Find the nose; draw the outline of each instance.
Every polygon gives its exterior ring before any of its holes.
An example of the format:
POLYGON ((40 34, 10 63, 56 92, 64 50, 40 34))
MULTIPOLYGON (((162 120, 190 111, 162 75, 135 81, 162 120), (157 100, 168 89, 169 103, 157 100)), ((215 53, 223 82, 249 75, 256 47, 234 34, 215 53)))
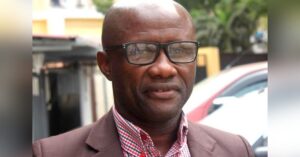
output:
POLYGON ((161 50, 159 55, 156 59, 156 60, 150 67, 148 71, 150 77, 157 79, 166 79, 174 77, 177 73, 177 70, 174 65, 168 58, 164 52, 163 51, 165 50, 161 50))

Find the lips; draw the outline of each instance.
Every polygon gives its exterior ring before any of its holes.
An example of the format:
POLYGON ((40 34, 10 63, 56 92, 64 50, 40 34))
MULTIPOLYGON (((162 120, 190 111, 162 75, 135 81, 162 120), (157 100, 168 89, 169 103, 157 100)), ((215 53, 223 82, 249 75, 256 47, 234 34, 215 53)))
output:
POLYGON ((153 84, 145 87, 143 91, 149 98, 156 99, 171 99, 177 96, 180 88, 176 85, 172 84, 153 84))

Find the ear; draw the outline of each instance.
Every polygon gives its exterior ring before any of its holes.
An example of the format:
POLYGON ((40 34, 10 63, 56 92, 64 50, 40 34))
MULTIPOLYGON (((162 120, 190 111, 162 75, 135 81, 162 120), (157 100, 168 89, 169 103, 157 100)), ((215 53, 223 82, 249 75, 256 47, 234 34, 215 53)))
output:
POLYGON ((106 77, 107 79, 111 81, 112 77, 111 79, 111 75, 110 62, 108 55, 104 52, 98 52, 97 55, 97 62, 99 67, 101 71, 106 77))

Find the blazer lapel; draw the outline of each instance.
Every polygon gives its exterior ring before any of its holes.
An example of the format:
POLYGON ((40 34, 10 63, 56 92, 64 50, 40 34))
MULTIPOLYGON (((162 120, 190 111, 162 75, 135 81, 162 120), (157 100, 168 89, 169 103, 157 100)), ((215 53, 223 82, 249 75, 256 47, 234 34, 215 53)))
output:
POLYGON ((188 129, 189 127, 187 138, 188 146, 192 157, 212 157, 213 155, 213 150, 215 146, 216 142, 216 141, 203 131, 199 125, 189 122, 189 124, 188 129))
MULTIPOLYGON (((111 110, 97 122, 96 121, 95 125, 88 136, 86 142, 87 144, 97 151, 92 157, 102 157, 119 156, 123 156, 122 150, 117 131, 114 121, 112 112, 111 110)), ((215 146, 216 141, 203 131, 200 125, 189 122, 189 129, 187 137, 188 146, 192 157, 213 157, 213 150, 215 146)))
POLYGON ((92 156, 93 157, 102 157, 119 156, 123 156, 122 150, 121 147, 119 140, 117 130, 114 121, 112 112, 111 110, 97 122, 96 123, 94 127, 91 131, 86 141, 86 143, 94 149, 98 151, 97 153, 92 156))

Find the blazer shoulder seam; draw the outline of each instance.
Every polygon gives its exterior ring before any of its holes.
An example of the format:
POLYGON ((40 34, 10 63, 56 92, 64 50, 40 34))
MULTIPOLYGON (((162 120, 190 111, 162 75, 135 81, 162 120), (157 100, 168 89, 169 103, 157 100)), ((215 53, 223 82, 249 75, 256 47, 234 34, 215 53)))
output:
POLYGON ((246 149, 248 157, 251 157, 250 153, 251 155, 251 153, 247 144, 244 138, 240 135, 237 136, 242 140, 242 141, 246 149))
POLYGON ((33 154, 34 152, 34 157, 43 157, 43 149, 42 142, 39 140, 34 143, 34 147, 35 147, 33 151, 34 151, 33 154), (36 156, 37 155, 39 156, 36 156))

